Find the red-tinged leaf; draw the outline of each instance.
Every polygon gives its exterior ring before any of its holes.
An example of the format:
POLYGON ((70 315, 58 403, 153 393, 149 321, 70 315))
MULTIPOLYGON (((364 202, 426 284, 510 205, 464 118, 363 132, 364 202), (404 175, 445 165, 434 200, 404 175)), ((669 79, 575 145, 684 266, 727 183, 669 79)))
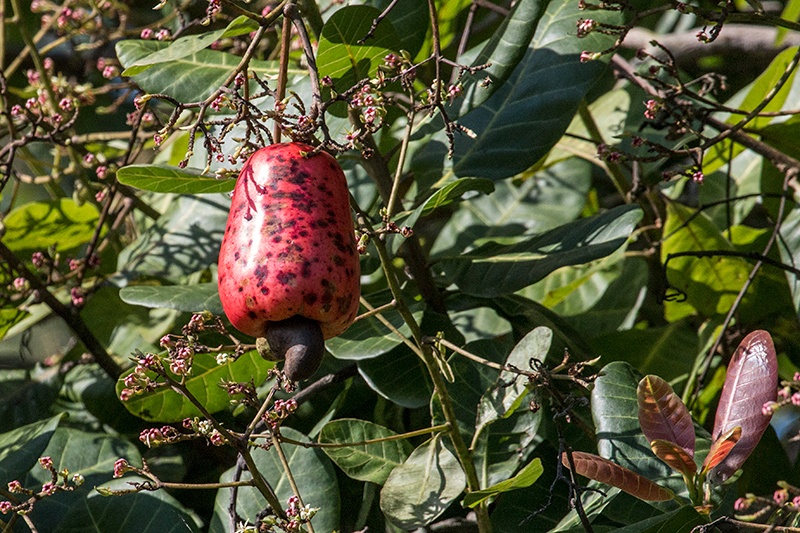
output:
MULTIPOLYGON (((649 501, 665 501, 673 498, 673 493, 669 490, 638 474, 602 457, 593 454, 582 452, 572 452, 576 473, 582 476, 611 485, 642 500, 649 501)), ((570 467, 567 455, 562 454, 562 463, 568 468, 570 467)))
POLYGON ((712 443, 708 454, 703 464, 702 473, 704 474, 719 464, 730 452, 741 438, 742 432, 742 428, 737 426, 721 437, 712 443))
POLYGON ((693 476, 697 472, 697 468, 692 457, 682 448, 676 444, 672 442, 660 439, 656 439, 651 442, 651 447, 655 455, 676 471, 680 472, 689 476, 693 476))
POLYGON ((638 403, 639 407, 638 416, 641 429, 648 441, 661 440, 673 443, 683 449, 690 458, 694 458, 695 444, 695 433, 690 413, 679 397, 668 383, 659 377, 652 375, 647 375, 640 381, 637 390, 638 403))
POLYGON ((769 423, 771 415, 765 415, 762 411, 762 407, 766 402, 775 401, 777 394, 777 360, 772 339, 766 331, 759 330, 751 333, 741 342, 730 362, 716 415, 712 441, 716 441, 739 425, 742 429, 742 435, 739 441, 723 460, 710 472, 710 477, 717 482, 724 482, 738 470, 755 447, 769 423))

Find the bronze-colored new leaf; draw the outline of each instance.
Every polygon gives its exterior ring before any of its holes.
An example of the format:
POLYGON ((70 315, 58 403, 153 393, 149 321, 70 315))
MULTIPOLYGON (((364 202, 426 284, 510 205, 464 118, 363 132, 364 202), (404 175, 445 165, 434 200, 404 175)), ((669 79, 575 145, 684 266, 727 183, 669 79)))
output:
MULTIPOLYGON (((618 488, 639 499, 649 501, 665 501, 673 498, 672 492, 648 479, 609 460, 593 454, 582 452, 572 452, 576 473, 583 476, 618 488)), ((562 463, 568 468, 570 467, 567 454, 562 454, 562 463)))
POLYGON ((655 455, 676 471, 680 472, 689 476, 693 476, 697 471, 697 467, 693 459, 683 448, 672 442, 660 439, 656 439, 651 442, 651 447, 655 455))
POLYGON ((742 428, 737 426, 721 437, 713 442, 704 462, 701 472, 704 474, 719 464, 730 452, 741 438, 742 432, 742 428))
POLYGON ((777 392, 777 360, 772 339, 767 331, 757 330, 746 336, 742 341, 733 356, 728 368, 716 415, 712 441, 716 441, 739 425, 742 429, 741 438, 727 455, 710 473, 711 478, 719 483, 725 481, 739 469, 755 447, 769 423, 772 416, 763 413, 762 408, 765 403, 776 400, 777 392))
POLYGON ((638 407, 638 416, 641 429, 648 441, 662 440, 673 443, 683 449, 690 458, 694 458, 695 444, 695 433, 690 413, 679 397, 668 383, 657 376, 648 375, 641 380, 637 389, 638 407))

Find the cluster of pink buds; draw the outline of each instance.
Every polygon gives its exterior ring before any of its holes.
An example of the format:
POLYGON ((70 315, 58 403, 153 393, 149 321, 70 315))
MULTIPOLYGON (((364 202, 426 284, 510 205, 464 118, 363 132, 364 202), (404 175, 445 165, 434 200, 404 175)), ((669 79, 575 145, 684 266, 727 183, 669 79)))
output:
POLYGON ((174 428, 170 426, 162 426, 164 427, 145 429, 140 433, 139 440, 147 446, 152 448, 163 444, 172 443, 182 439, 183 435, 174 428))
POLYGON ((153 354, 142 354, 136 361, 136 365, 133 371, 124 378, 123 382, 126 388, 121 391, 120 396, 120 401, 126 401, 138 394, 153 391, 160 385, 146 373, 149 371, 161 376, 164 371, 163 365, 158 357, 153 354))
POLYGON ((46 456, 39 459, 39 464, 51 473, 51 480, 44 483, 38 491, 24 488, 18 480, 13 480, 8 483, 8 492, 12 494, 21 494, 29 497, 29 499, 21 503, 15 504, 10 501, 4 501, 0 502, 0 513, 5 514, 12 512, 22 515, 26 514, 31 511, 34 503, 47 496, 63 491, 70 491, 80 486, 86 481, 82 474, 76 473, 70 477, 70 473, 67 469, 63 469, 59 472, 56 470, 51 457, 46 456))
POLYGON ((182 424, 185 429, 193 431, 196 434, 206 438, 215 446, 220 446, 225 444, 226 440, 223 436, 214 426, 209 420, 202 420, 196 417, 194 418, 187 418, 183 420, 182 424))
POLYGON ((271 410, 267 412, 264 418, 267 423, 273 428, 277 427, 285 419, 297 409, 297 404, 294 399, 284 400, 279 399, 275 401, 271 410))

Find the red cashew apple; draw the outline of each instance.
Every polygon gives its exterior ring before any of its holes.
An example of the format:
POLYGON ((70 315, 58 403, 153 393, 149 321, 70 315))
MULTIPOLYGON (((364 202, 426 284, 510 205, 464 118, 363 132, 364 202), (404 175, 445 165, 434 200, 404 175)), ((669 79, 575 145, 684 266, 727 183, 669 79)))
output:
POLYGON ((237 329, 254 337, 266 337, 274 359, 285 359, 284 372, 290 380, 299 381, 310 377, 321 364, 325 341, 344 332, 355 319, 359 305, 360 285, 360 269, 346 180, 340 165, 325 151, 306 157, 314 148, 301 143, 286 143, 268 146, 255 152, 244 165, 237 180, 219 258, 218 281, 219 292, 225 314, 237 329))

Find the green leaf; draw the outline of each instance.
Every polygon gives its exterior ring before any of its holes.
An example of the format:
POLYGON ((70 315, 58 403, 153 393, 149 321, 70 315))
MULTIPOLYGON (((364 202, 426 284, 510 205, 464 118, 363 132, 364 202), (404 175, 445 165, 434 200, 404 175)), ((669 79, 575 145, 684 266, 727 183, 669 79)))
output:
POLYGON ((43 202, 33 202, 25 204, 11 211, 3 221, 6 230, 2 242, 24 260, 28 261, 33 253, 55 245, 60 253, 72 252, 92 238, 99 218, 99 213, 93 205, 88 203, 78 206, 72 199, 62 199, 43 202))
POLYGON ((6 370, 0 371, 0 432, 10 431, 33 421, 46 419, 52 416, 53 404, 58 400, 62 378, 54 368, 42 368, 38 366, 32 369, 6 370))
POLYGON ((380 356, 373 358, 358 360, 358 366, 359 372, 367 384, 380 395, 401 406, 413 409, 427 405, 430 400, 433 388, 427 369, 419 357, 403 344, 380 356))
POLYGON ((122 276, 130 280, 135 279, 142 275, 159 277, 177 283, 181 282, 188 275, 205 269, 217 262, 225 226, 227 222, 230 199, 222 195, 199 196, 181 196, 171 201, 163 215, 135 241, 125 248, 118 257, 118 268, 122 276))
MULTIPOLYGON (((224 82, 241 61, 241 57, 224 52, 209 50, 201 50, 177 60, 153 65, 145 71, 132 76, 133 80, 149 94, 165 94, 183 103, 203 101, 216 91, 224 82)), ((139 60, 169 47, 169 43, 149 40, 125 40, 117 42, 115 47, 119 61, 125 67, 132 65, 139 60)), ((247 68, 262 78, 270 79, 279 73, 277 63, 252 59, 247 68)), ((300 71, 294 70, 290 74, 295 74, 300 71)))
POLYGON ((418 216, 411 215, 410 219, 415 219, 421 216, 426 216, 432 213, 435 209, 449 204, 460 199, 465 193, 473 191, 488 195, 495 191, 495 184, 490 180, 478 178, 463 178, 448 184, 438 190, 432 195, 419 207, 413 213, 418 216))
POLYGON ((696 526, 707 523, 708 519, 702 515, 691 505, 687 505, 657 516, 649 518, 623 528, 615 529, 613 533, 690 533, 695 530, 696 526))
MULTIPOLYGON (((326 341, 326 347, 337 359, 352 360, 361 360, 377 357, 388 352, 403 342, 375 316, 359 320, 352 325, 342 335, 326 341)), ((411 332, 398 311, 392 308, 381 313, 383 317, 407 338, 411 338, 411 332)), ((387 291, 368 297, 370 303, 374 308, 389 302, 391 297, 387 291)), ((417 322, 421 319, 424 305, 418 302, 414 302, 409 307, 417 322)))
MULTIPOLYGON (((528 391, 526 377, 514 372, 502 370, 496 384, 482 398, 478 408, 476 432, 480 432, 482 428, 494 421, 508 416, 515 411, 528 391)), ((553 336, 552 330, 543 326, 535 329, 527 334, 515 347, 509 355, 505 363, 506 366, 511 366, 524 371, 531 371, 531 360, 544 361, 551 347, 553 336)))
MULTIPOLYGON (((163 490, 151 492, 141 492, 119 496, 104 497, 95 492, 72 506, 53 533, 125 533, 133 531, 140 533, 161 533, 196 532, 200 530, 186 509, 173 497, 163 490)), ((104 487, 119 490, 130 489, 128 482, 136 481, 142 483, 146 479, 131 476, 104 484, 104 487)))
MULTIPOLYGON (((283 444, 282 447, 304 503, 320 510, 311 521, 316 531, 333 531, 339 528, 339 520, 341 499, 335 470, 330 460, 320 449, 283 444)), ((267 451, 257 448, 251 452, 259 472, 269 483, 280 502, 284 503, 294 494, 276 450, 273 448, 267 451)), ((256 522, 256 517, 267 505, 266 501, 254 487, 240 487, 238 490, 237 513, 251 524, 256 522)), ((215 501, 214 512, 209 529, 211 533, 229 533, 228 522, 230 499, 230 489, 219 489, 215 501)), ((302 442, 311 442, 306 436, 295 430, 284 426, 281 430, 281 434, 290 439, 302 442)), ((232 482, 234 467, 222 474, 220 482, 232 482)), ((249 474, 245 472, 241 479, 249 479, 249 474)))
POLYGON ((192 285, 134 285, 120 289, 120 297, 125 303, 151 308, 165 308, 194 313, 206 310, 220 317, 224 312, 219 298, 217 282, 211 282, 192 285))
POLYGON ((494 485, 488 488, 473 492, 467 493, 462 503, 463 506, 472 508, 491 497, 495 496, 501 493, 510 491, 515 489, 527 487, 531 485, 540 477, 544 470, 540 459, 537 458, 532 461, 516 475, 510 479, 494 485))
MULTIPOLYGON (((686 301, 699 312, 706 317, 727 313, 749 275, 751 267, 746 260, 736 257, 699 257, 685 256, 670 260, 667 266, 667 278, 670 285, 686 294, 686 301)), ((662 263, 666 261, 670 253, 719 250, 726 251, 733 250, 733 246, 708 219, 702 212, 690 220, 694 211, 670 201, 667 205, 667 218, 663 232, 665 236, 661 248, 662 263)), ((670 314, 669 307, 667 311, 668 316, 674 319, 679 317, 670 314)))
POLYGON ((219 180, 215 178, 203 177, 203 173, 198 170, 185 170, 165 165, 130 165, 122 168, 117 172, 117 177, 120 183, 143 190, 160 193, 195 194, 222 193, 231 192, 235 188, 236 179, 219 180))
POLYGON ((199 35, 193 35, 178 38, 167 47, 144 57, 132 63, 122 72, 122 76, 132 76, 139 73, 156 64, 169 62, 184 58, 206 48, 219 39, 236 36, 252 32, 258 29, 258 23, 243 15, 230 23, 227 28, 199 35))
MULTIPOLYGON (((37 502, 29 516, 41 531, 55 531, 57 527, 71 511, 72 508, 77 509, 76 514, 80 514, 84 508, 84 500, 94 492, 93 487, 107 483, 113 475, 115 461, 123 457, 134 465, 141 464, 141 458, 136 446, 127 441, 100 433, 90 433, 71 428, 57 428, 42 456, 50 456, 57 471, 68 470, 70 475, 81 474, 86 479, 83 485, 70 492, 61 492, 37 502)), ((22 484, 26 488, 38 487, 51 480, 50 472, 36 465, 28 473, 22 484)))
MULTIPOLYGON (((425 40, 427 32, 430 28, 429 8, 426 0, 406 0, 396 4, 389 12, 385 20, 389 21, 394 27, 399 39, 398 48, 409 52, 412 59, 417 55, 425 40)), ((375 0, 367 3, 378 8, 381 12, 389 6, 392 0, 375 0)))
POLYGON ((579 220, 534 237, 509 245, 491 242, 459 256, 445 258, 436 265, 447 279, 457 284, 465 293, 477 296, 493 297, 514 292, 538 281, 562 266, 586 263, 608 255, 624 244, 630 236, 643 214, 639 207, 632 205, 624 205, 612 209, 601 215, 579 220))
MULTIPOLYGON (((782 261, 787 264, 792 265, 800 264, 800 208, 794 208, 784 220, 780 227, 780 237, 776 243, 779 248, 782 261)), ((785 273, 789 286, 796 311, 800 316, 800 277, 796 276, 793 273, 787 272, 785 273)))
POLYGON ((20 322, 30 315, 30 312, 17 308, 4 308, 0 310, 0 341, 4 338, 6 334, 12 327, 20 322))
MULTIPOLYGON (((579 56, 584 50, 599 51, 606 49, 613 44, 615 37, 594 32, 580 41, 574 37, 577 20, 584 15, 572 0, 551 0, 538 23, 535 34, 527 51, 509 78, 489 99, 459 119, 458 123, 476 134, 474 139, 461 135, 456 141, 452 168, 459 177, 482 177, 497 179, 514 176, 530 167, 545 155, 559 140, 567 128, 581 100, 605 69, 603 61, 580 62, 579 56)), ((622 19, 619 13, 594 11, 593 18, 599 16, 602 23, 620 24, 622 19)))
POLYGON ((18 480, 29 470, 34 467, 52 438, 56 429, 64 415, 60 414, 49 419, 36 422, 20 427, 0 435, 0 482, 4 486, 12 480, 18 480))
POLYGON ((360 45, 358 41, 367 35, 374 19, 380 15, 380 11, 374 7, 363 5, 351 5, 336 11, 328 20, 323 27, 317 54, 317 64, 320 76, 330 76, 333 80, 336 91, 341 93, 354 86, 359 80, 374 76, 386 55, 397 51, 399 40, 393 26, 388 24, 378 24, 373 38, 360 45))
MULTIPOLYGON (((220 411, 230 406, 230 397, 225 389, 219 386, 221 380, 240 382, 249 382, 251 377, 257 385, 265 380, 274 363, 261 358, 256 351, 252 350, 244 354, 235 361, 221 365, 217 364, 212 354, 195 354, 192 367, 192 375, 186 379, 186 387, 210 414, 220 411)), ((161 388, 153 392, 146 392, 135 396, 123 403, 130 413, 149 421, 158 422, 178 422, 188 417, 201 416, 200 410, 184 396, 170 389, 161 388)), ((124 378, 134 370, 132 368, 121 377, 116 386, 118 395, 124 387, 124 378)))
POLYGON ((417 447, 403 464, 393 469, 381 491, 380 507, 387 519, 394 525, 402 529, 409 530, 424 526, 430 523, 446 509, 462 492, 466 486, 466 477, 457 459, 443 444, 440 438, 435 437, 417 447))
MULTIPOLYGON (((406 440, 394 440, 373 444, 355 444, 338 448, 322 447, 325 454, 351 478, 362 481, 367 481, 381 485, 385 482, 393 469, 403 463, 411 453, 411 447, 406 440)), ((338 419, 325 424, 319 434, 319 442, 340 444, 355 443, 394 436, 396 433, 382 426, 364 420, 350 419, 338 419)))
POLYGON ((525 54, 530 42, 533 37, 540 19, 550 0, 520 0, 514 4, 510 13, 483 48, 478 56, 472 63, 472 67, 489 64, 488 68, 478 71, 474 74, 466 74, 462 79, 463 95, 450 106, 448 113, 452 119, 456 119, 482 104, 499 88, 504 84, 525 54), (488 87, 480 85, 487 76, 492 81, 488 87))

